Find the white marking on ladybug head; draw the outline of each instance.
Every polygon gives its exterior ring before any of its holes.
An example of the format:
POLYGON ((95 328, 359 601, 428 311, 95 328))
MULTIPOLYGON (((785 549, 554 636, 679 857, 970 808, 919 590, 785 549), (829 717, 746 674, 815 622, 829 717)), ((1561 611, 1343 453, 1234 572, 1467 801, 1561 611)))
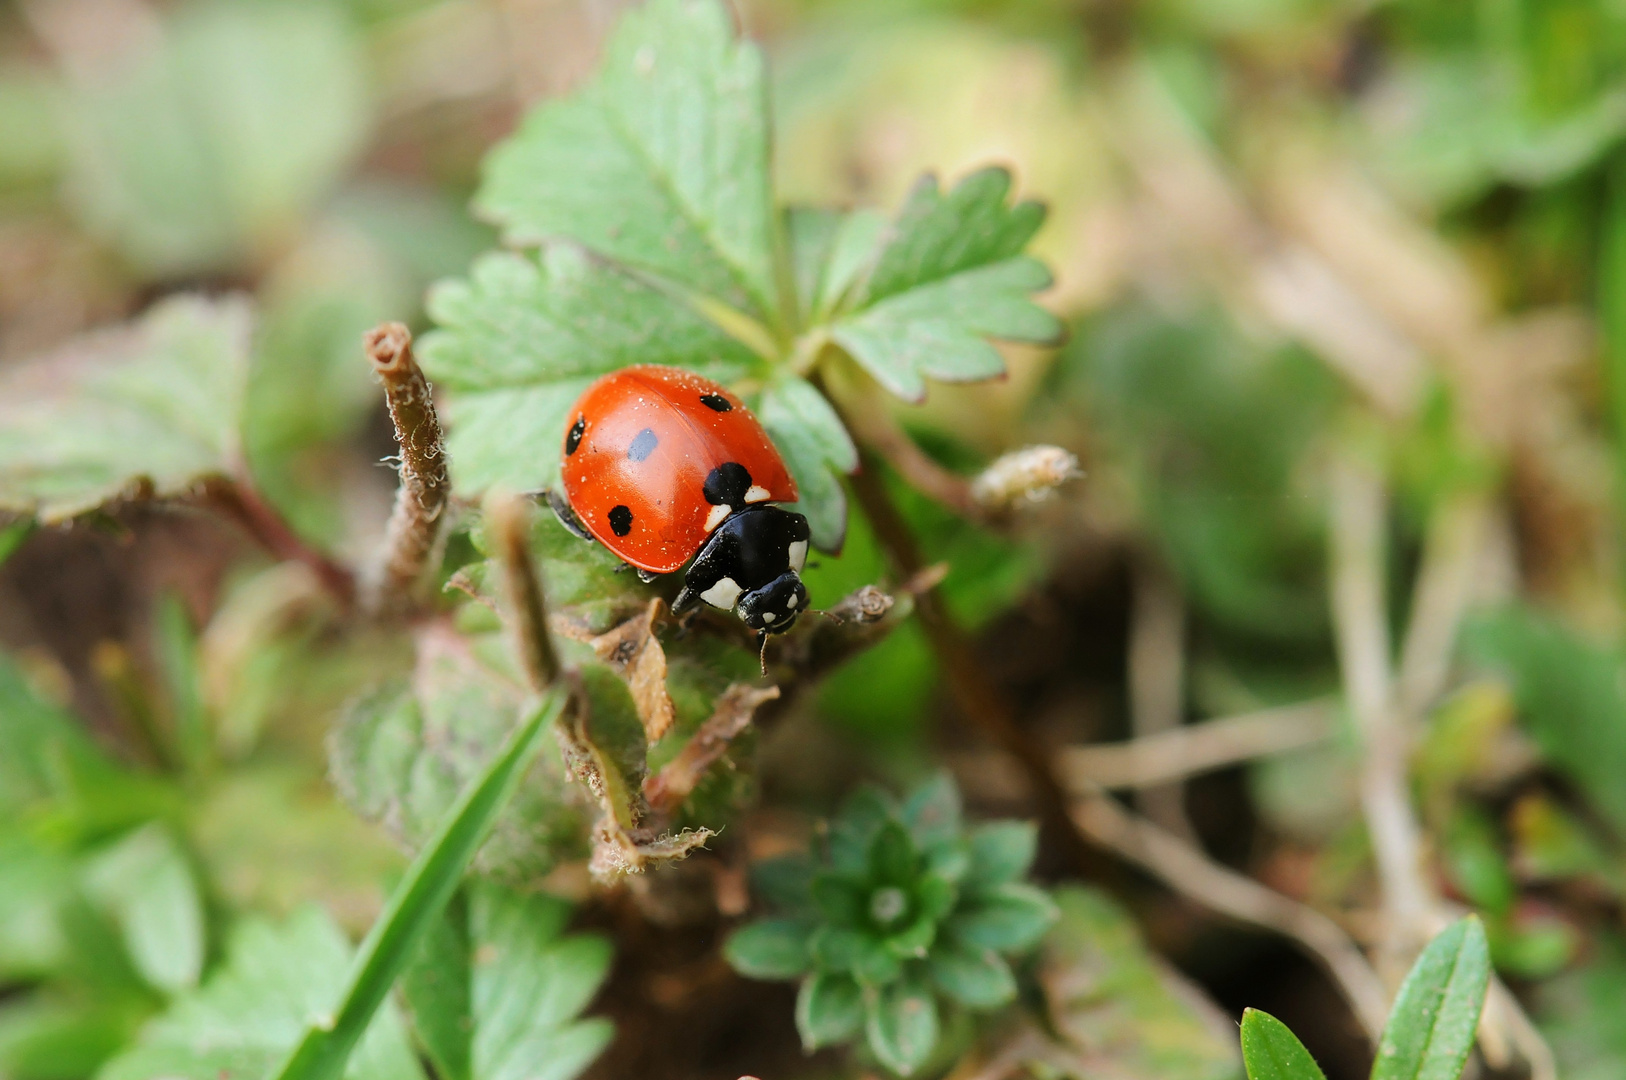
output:
POLYGON ((766 501, 770 498, 770 493, 767 489, 757 485, 752 485, 747 491, 744 497, 744 501, 749 504, 766 501))
POLYGON ((714 531, 733 511, 733 507, 725 504, 712 506, 705 521, 704 528, 707 533, 714 531))
POLYGON ((735 606, 743 590, 732 578, 724 577, 710 588, 700 594, 701 598, 709 604, 720 609, 729 610, 735 606))
POLYGON ((787 599, 786 604, 787 609, 793 610, 797 607, 799 598, 796 594, 792 593, 787 599))
POLYGON ((808 541, 802 540, 791 543, 787 550, 790 567, 799 574, 803 571, 806 561, 808 546, 808 541))
POLYGON ((777 617, 776 613, 770 610, 766 610, 762 612, 761 617, 764 623, 771 623, 775 621, 777 617))

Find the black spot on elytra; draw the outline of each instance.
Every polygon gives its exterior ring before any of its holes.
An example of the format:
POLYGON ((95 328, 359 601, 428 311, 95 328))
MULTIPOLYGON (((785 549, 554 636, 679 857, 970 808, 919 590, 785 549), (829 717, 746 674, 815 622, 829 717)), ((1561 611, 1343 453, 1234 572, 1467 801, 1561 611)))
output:
POLYGON ((735 462, 726 462, 713 469, 707 477, 703 486, 703 496, 711 505, 728 505, 737 509, 744 504, 744 496, 752 485, 752 479, 746 468, 735 462))
POLYGON ((646 427, 638 433, 628 448, 627 455, 629 459, 635 462, 642 462, 655 450, 659 441, 652 429, 646 427))
POLYGON ((584 416, 579 416, 568 433, 565 445, 565 452, 567 456, 573 454, 578 448, 585 431, 586 421, 584 416))
POLYGON ((732 407, 731 403, 723 395, 712 393, 707 393, 700 396, 701 402, 709 408, 719 413, 731 411, 732 407))
POLYGON ((609 511, 608 516, 610 526, 615 535, 619 537, 624 537, 630 532, 633 521, 633 515, 629 507, 625 505, 617 505, 609 511))

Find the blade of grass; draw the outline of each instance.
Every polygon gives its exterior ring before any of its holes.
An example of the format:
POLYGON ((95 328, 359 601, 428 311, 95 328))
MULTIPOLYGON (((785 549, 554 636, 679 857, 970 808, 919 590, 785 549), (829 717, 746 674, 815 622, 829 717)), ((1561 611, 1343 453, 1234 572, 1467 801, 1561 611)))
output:
MULTIPOLYGON (((1603 341, 1603 360, 1610 415, 1612 422, 1618 484, 1617 491, 1626 492, 1626 157, 1617 157, 1610 171, 1604 226, 1599 246, 1598 284, 1599 292, 1597 300, 1603 341)), ((1616 511, 1626 516, 1626 505, 1616 511)), ((1619 556, 1626 561, 1626 550, 1619 556)))
POLYGON ((564 688, 555 688, 518 724, 481 775, 466 788, 411 865, 360 947, 344 994, 334 1014, 312 1021, 276 1075, 276 1080, 339 1080, 351 1053, 420 940, 444 910, 470 862, 540 746, 541 734, 557 720, 568 698, 564 688))

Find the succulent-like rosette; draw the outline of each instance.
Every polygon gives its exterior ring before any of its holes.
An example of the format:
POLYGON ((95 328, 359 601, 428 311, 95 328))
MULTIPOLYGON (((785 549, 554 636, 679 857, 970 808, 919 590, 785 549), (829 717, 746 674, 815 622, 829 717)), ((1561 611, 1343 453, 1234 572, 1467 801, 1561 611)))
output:
POLYGON ((1016 997, 1016 979, 1006 958, 1033 948, 1054 921, 1057 909, 1044 891, 1023 881, 1035 852, 1036 832, 1032 823, 1008 821, 963 827, 958 790, 942 775, 916 790, 901 804, 880 789, 866 786, 849 797, 829 826, 822 860, 797 855, 758 864, 753 882, 773 916, 743 927, 727 942, 726 956, 739 972, 760 979, 802 979, 796 1021, 808 1049, 864 1038, 875 1057, 894 1072, 909 1076, 927 1062, 938 1040, 942 1007, 989 1011, 1016 997))

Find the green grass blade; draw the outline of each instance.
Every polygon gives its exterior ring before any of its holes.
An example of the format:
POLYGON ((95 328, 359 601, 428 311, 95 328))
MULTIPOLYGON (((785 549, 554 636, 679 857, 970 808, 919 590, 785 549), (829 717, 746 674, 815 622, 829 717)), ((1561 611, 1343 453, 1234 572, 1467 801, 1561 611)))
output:
POLYGON ((422 937, 441 914, 462 879, 465 870, 539 748, 542 733, 557 719, 568 697, 563 689, 555 689, 519 724, 493 758, 483 773, 465 789, 409 868, 359 950, 345 992, 333 1015, 310 1024, 276 1075, 276 1080, 339 1080, 349 1056, 422 937))
POLYGON ((1458 1080, 1474 1040, 1489 981, 1490 966, 1486 933, 1477 917, 1471 915, 1447 927, 1423 950, 1402 984, 1381 1041, 1371 1075, 1373 1080, 1458 1080))
POLYGON ((1305 1047, 1287 1026, 1270 1014, 1252 1008, 1245 1010, 1241 1026, 1241 1044, 1248 1080, 1325 1080, 1324 1074, 1305 1047))

